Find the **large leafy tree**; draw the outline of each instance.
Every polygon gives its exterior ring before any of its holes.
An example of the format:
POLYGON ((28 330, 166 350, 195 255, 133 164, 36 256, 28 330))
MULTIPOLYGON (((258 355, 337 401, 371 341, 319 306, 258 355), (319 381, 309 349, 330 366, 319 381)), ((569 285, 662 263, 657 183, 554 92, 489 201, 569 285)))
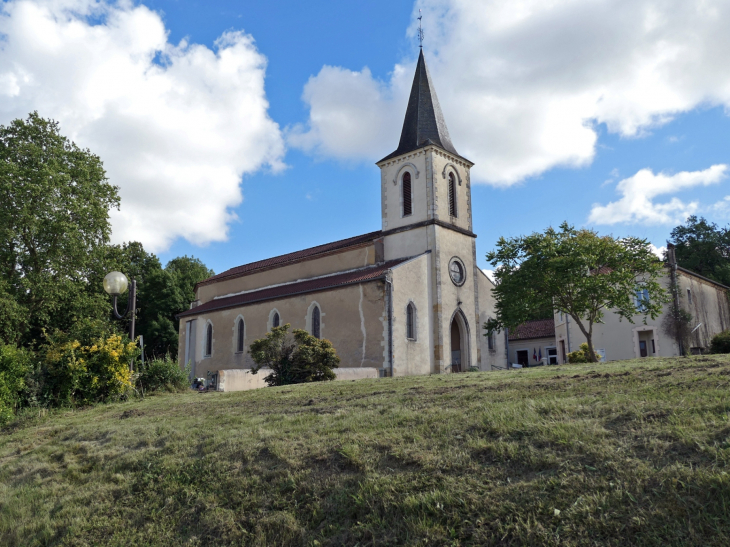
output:
POLYGON ((684 224, 673 229, 671 233, 671 240, 675 245, 675 252, 678 265, 726 285, 730 285, 730 227, 721 228, 701 217, 690 216, 684 224))
POLYGON ((658 281, 664 265, 653 255, 646 240, 631 237, 618 239, 608 236, 600 236, 594 231, 575 228, 563 222, 558 231, 550 227, 544 232, 507 239, 499 238, 496 250, 487 254, 487 259, 495 268, 495 280, 496 318, 484 325, 488 332, 506 328, 513 328, 529 319, 549 300, 554 310, 563 312, 572 318, 587 339, 589 360, 597 362, 592 339, 594 325, 602 321, 607 310, 633 323, 635 316, 657 318, 669 297, 658 281), (640 301, 637 307, 637 293, 640 301))
POLYGON ((108 241, 110 233, 109 209, 119 206, 118 188, 108 182, 101 160, 88 150, 82 149, 61 134, 57 122, 41 118, 35 111, 24 120, 18 119, 5 126, 0 126, 0 270, 4 282, 0 289, 0 302, 10 303, 0 314, 0 334, 6 342, 33 345, 40 339, 43 331, 53 328, 67 328, 81 317, 106 317, 107 303, 102 293, 88 291, 88 281, 98 265, 99 251, 108 241))

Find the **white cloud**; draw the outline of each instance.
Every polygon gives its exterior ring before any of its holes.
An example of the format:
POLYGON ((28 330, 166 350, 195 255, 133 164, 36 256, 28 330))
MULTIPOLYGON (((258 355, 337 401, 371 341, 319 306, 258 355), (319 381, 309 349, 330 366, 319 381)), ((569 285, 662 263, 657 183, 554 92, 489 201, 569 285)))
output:
MULTIPOLYGON (((730 32, 730 3, 725 0, 705 0, 701 2, 640 0, 630 2, 571 0, 422 0, 426 39, 426 56, 455 148, 474 162, 473 181, 508 185, 558 166, 584 166, 593 160, 597 138, 594 123, 605 123, 610 131, 626 137, 639 136, 676 115, 702 105, 730 105, 730 32)), ((375 80, 367 68, 357 72, 326 66, 307 83, 303 99, 311 110, 308 125, 294 129, 290 144, 341 160, 376 160, 396 149, 416 59, 410 58, 396 66, 386 82, 375 80)), ((408 30, 413 38, 415 25, 408 30)))
POLYGON ((227 32, 219 38, 214 49, 184 41, 177 45, 170 44, 161 16, 147 8, 125 0, 112 4, 90 0, 13 0, 0 5, 0 124, 37 110, 41 116, 59 120, 63 134, 102 157, 111 183, 121 186, 122 210, 112 214, 114 241, 139 240, 153 251, 163 250, 180 235, 196 245, 225 239, 234 214, 230 210, 242 201, 241 176, 267 166, 275 170, 283 167, 284 144, 278 125, 269 118, 264 86, 266 59, 257 51, 252 37, 241 32, 227 32))
POLYGON ((686 203, 674 196, 669 202, 657 203, 652 200, 658 196, 673 193, 693 187, 715 184, 726 178, 728 165, 719 164, 702 171, 682 172, 672 175, 662 173, 654 174, 650 169, 642 169, 633 176, 620 181, 617 186, 617 191, 623 196, 619 200, 606 205, 594 204, 589 216, 589 222, 600 224, 634 223, 653 224, 680 224, 689 216, 697 212, 699 205, 697 201, 686 203))
POLYGON ((494 271, 495 270, 487 269, 482 269, 483 273, 494 283, 495 282, 494 271))
POLYGON ((665 246, 658 247, 653 244, 649 243, 651 251, 651 252, 661 259, 664 259, 664 254, 666 253, 667 247, 665 246))

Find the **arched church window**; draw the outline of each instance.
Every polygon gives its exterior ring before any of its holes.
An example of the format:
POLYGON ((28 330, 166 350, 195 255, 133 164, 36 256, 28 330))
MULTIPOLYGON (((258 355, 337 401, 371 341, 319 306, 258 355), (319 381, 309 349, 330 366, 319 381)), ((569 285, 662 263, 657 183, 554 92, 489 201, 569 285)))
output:
POLYGON ((280 317, 278 312, 275 312, 272 319, 272 327, 279 327, 280 325, 280 317))
POLYGON ((212 355, 213 331, 212 324, 208 323, 206 331, 205 354, 208 357, 212 355))
POLYGON ((236 351, 241 354, 244 350, 244 322, 243 318, 239 318, 236 328, 237 333, 236 346, 236 351))
POLYGON ((409 303, 406 310, 406 335, 408 339, 415 340, 416 338, 416 312, 415 307, 413 303, 409 303))
POLYGON ((402 181, 403 203, 403 216, 407 216, 412 214, 412 194, 411 177, 410 173, 406 171, 403 176, 402 181))
POLYGON ((315 306, 312 311, 311 326, 312 324, 312 335, 317 339, 321 338, 320 325, 320 310, 318 306, 315 306))
POLYGON ((449 211, 450 215, 454 217, 458 217, 457 204, 456 197, 457 199, 456 188, 456 183, 455 178, 453 173, 450 173, 449 176, 448 191, 449 203, 449 211))

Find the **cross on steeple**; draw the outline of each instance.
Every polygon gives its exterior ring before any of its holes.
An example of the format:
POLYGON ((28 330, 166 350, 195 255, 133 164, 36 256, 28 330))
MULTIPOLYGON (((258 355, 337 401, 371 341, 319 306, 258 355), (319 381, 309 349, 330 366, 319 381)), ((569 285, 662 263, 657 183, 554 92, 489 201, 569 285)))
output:
POLYGON ((422 16, 421 9, 419 9, 419 15, 418 19, 419 21, 418 36, 419 42, 419 46, 422 50, 423 44, 423 40, 424 36, 422 26, 421 27, 422 16))

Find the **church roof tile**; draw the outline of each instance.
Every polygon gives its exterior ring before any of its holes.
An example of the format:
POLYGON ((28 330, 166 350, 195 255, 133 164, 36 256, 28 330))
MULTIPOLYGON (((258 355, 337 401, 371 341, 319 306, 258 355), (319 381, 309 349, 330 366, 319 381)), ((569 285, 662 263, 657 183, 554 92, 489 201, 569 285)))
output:
POLYGON ((180 313, 177 317, 182 317, 251 304, 264 301, 278 299, 295 295, 333 289, 352 284, 366 282, 384 278, 387 271, 411 258, 401 258, 403 259, 392 260, 378 265, 296 282, 273 286, 247 292, 213 300, 180 313))

